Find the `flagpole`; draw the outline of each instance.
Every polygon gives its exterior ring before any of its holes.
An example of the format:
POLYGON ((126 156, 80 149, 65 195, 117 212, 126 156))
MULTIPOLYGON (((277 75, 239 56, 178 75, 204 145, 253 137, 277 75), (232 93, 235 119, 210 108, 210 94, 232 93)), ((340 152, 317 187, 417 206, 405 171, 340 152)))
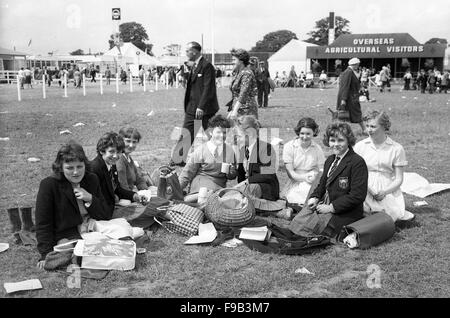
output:
POLYGON ((211 46, 212 50, 212 65, 215 66, 215 56, 214 51, 215 53, 214 40, 214 14, 215 4, 215 0, 212 0, 211 11, 211 25, 212 23, 211 32, 211 38, 212 42, 211 46))

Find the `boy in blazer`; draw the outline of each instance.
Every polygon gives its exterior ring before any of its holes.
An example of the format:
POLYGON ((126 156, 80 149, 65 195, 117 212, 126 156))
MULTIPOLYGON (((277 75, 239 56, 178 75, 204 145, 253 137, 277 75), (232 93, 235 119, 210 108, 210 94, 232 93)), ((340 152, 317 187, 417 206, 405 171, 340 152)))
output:
POLYGON ((289 229, 296 234, 304 236, 319 235, 325 235, 331 237, 336 237, 340 232, 343 226, 353 223, 363 217, 363 205, 367 192, 368 171, 364 159, 353 151, 352 147, 356 141, 349 125, 345 123, 333 123, 328 126, 324 138, 324 145, 331 148, 333 154, 328 157, 324 165, 324 171, 318 185, 312 193, 306 205, 294 219, 290 222, 289 229))
POLYGON ((276 173, 277 161, 276 152, 272 145, 260 140, 258 136, 259 126, 258 120, 254 116, 247 115, 240 118, 240 128, 242 132, 249 139, 241 149, 239 159, 239 163, 237 171, 238 183, 244 182, 247 184, 258 184, 261 189, 261 198, 271 201, 275 201, 279 199, 279 182, 276 173))
POLYGON ((116 163, 124 149, 125 145, 123 138, 116 133, 112 132, 108 132, 100 138, 97 144, 97 155, 90 163, 91 171, 96 174, 100 182, 100 187, 107 204, 110 218, 112 217, 115 205, 120 199, 124 199, 136 202, 146 203, 145 197, 137 193, 123 188, 119 183, 116 163))

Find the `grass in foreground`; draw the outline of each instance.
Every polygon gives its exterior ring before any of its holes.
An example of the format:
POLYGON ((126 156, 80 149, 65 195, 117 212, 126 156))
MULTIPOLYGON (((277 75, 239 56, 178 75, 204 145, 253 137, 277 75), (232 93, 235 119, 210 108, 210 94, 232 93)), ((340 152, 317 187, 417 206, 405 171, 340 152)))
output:
MULTIPOLYGON (((267 255, 252 251, 244 246, 233 249, 222 247, 184 246, 185 237, 169 234, 162 229, 154 233, 146 254, 137 256, 135 270, 127 272, 111 271, 103 281, 82 280, 81 289, 69 289, 66 284, 66 274, 40 271, 34 267, 39 256, 35 248, 13 245, 10 234, 10 226, 6 209, 18 204, 34 206, 39 182, 51 172, 51 165, 61 144, 73 138, 84 146, 89 158, 94 158, 96 143, 101 134, 110 130, 118 131, 123 125, 130 124, 141 130, 143 137, 134 158, 149 170, 168 162, 171 145, 170 134, 174 126, 181 126, 183 118, 183 89, 127 93, 128 88, 120 87, 126 92, 116 95, 112 86, 106 89, 102 97, 94 87, 88 87, 87 96, 82 96, 82 91, 69 90, 69 98, 63 98, 62 89, 50 88, 47 100, 43 100, 39 89, 23 91, 23 102, 17 102, 15 86, 0 86, 0 137, 10 137, 10 142, 0 141, 2 165, 0 169, 0 242, 10 242, 10 250, 0 254, 0 284, 38 278, 42 281, 43 290, 6 295, 4 288, 0 289, 0 297, 450 297, 450 275, 448 271, 450 260, 450 232, 448 228, 450 217, 449 192, 426 198, 429 207, 413 209, 412 204, 417 198, 406 196, 408 208, 416 215, 416 221, 408 227, 398 227, 395 235, 391 240, 369 250, 353 250, 332 246, 312 255, 304 256, 267 255), (367 288, 368 268, 373 263, 381 269, 381 288, 367 288), (294 274, 295 270, 304 266, 316 275, 294 274), (41 162, 33 164, 27 162, 28 157, 39 157, 41 162), (59 131, 69 129, 73 135, 61 136, 59 131), (86 123, 85 127, 71 127, 78 122, 86 123), (154 116, 146 116, 153 109, 154 116)), ((407 171, 419 173, 431 182, 449 183, 450 177, 447 160, 450 156, 449 145, 449 95, 422 95, 413 91, 400 93, 398 89, 389 94, 371 93, 378 102, 371 104, 363 104, 363 111, 370 107, 388 111, 393 122, 392 137, 405 147, 409 164, 407 171)), ((264 127, 280 128, 280 137, 286 141, 294 137, 293 127, 303 115, 315 118, 323 131, 330 119, 326 106, 334 107, 338 90, 331 88, 323 91, 316 89, 279 89, 273 94, 268 109, 260 110, 260 119, 264 127)), ((219 102, 222 106, 229 100, 230 92, 226 89, 219 89, 219 102)), ((282 168, 278 174, 282 186, 288 178, 282 168)), ((321 136, 315 140, 321 144, 321 136)))

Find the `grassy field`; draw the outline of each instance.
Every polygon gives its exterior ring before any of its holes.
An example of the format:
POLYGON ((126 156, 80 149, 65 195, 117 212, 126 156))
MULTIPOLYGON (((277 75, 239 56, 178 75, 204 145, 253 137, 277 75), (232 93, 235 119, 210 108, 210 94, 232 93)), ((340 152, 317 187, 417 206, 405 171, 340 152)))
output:
MULTIPOLYGON (((133 271, 125 272, 112 271, 101 281, 82 279, 81 288, 67 288, 65 274, 41 271, 35 268, 38 257, 37 249, 13 244, 6 209, 10 207, 30 205, 34 207, 39 182, 51 173, 51 164, 60 145, 70 139, 75 139, 83 145, 89 158, 94 158, 96 142, 102 133, 112 130, 117 131, 123 126, 129 124, 139 129, 143 136, 134 158, 149 170, 168 162, 172 142, 169 137, 174 126, 181 126, 183 119, 183 88, 143 93, 142 88, 135 87, 135 92, 129 93, 129 86, 121 86, 122 94, 115 94, 113 85, 105 89, 105 94, 101 96, 97 87, 87 86, 87 96, 82 96, 82 90, 69 89, 68 98, 63 98, 63 90, 52 86, 47 93, 47 99, 43 101, 41 88, 22 91, 22 101, 18 103, 16 87, 4 85, 0 87, 0 137, 9 137, 10 141, 0 141, 0 156, 3 163, 0 168, 0 242, 10 242, 10 249, 0 254, 0 284, 38 278, 42 283, 44 289, 9 295, 0 287, 0 297, 365 297, 450 297, 450 230, 450 192, 426 198, 429 207, 415 209, 411 203, 419 199, 406 195, 408 209, 416 214, 416 221, 406 226, 398 226, 395 235, 391 240, 369 250, 351 250, 337 246, 331 246, 313 255, 301 256, 267 255, 252 251, 243 246, 237 248, 184 246, 185 237, 169 234, 162 229, 154 233, 146 254, 137 256, 136 267, 133 271), (370 264, 381 268, 380 288, 369 288, 367 282, 372 277, 370 264), (295 274, 296 269, 306 267, 314 275, 295 274), (37 157, 42 160, 37 163, 27 163, 29 157, 37 157), (72 135, 59 135, 63 129, 70 129, 72 135), (79 122, 86 124, 82 127, 72 127, 79 122)), ((407 171, 419 173, 431 182, 449 183, 450 95, 422 95, 416 91, 400 92, 399 87, 393 87, 393 92, 383 94, 373 91, 372 96, 378 102, 362 104, 363 111, 371 108, 389 111, 393 123, 391 137, 404 146, 409 162, 407 171)), ((326 106, 334 107, 337 91, 334 87, 322 91, 318 89, 278 89, 272 95, 269 108, 260 111, 260 119, 264 127, 280 128, 280 137, 286 141, 294 137, 293 127, 303 115, 315 118, 323 131, 330 118, 326 106)), ((218 91, 220 105, 224 105, 230 98, 229 90, 221 87, 218 91)), ((278 175, 282 185, 287 181, 286 173, 281 169, 278 175)))

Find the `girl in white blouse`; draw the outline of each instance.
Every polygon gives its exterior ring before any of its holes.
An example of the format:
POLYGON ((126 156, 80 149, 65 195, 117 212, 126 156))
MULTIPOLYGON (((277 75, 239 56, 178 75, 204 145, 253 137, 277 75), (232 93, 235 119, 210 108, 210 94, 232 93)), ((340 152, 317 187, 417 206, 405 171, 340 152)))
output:
POLYGON ((322 171, 325 159, 324 154, 321 147, 313 141, 313 137, 317 136, 319 131, 319 127, 315 121, 311 118, 302 118, 298 123, 294 130, 298 137, 283 146, 283 159, 289 178, 288 182, 281 196, 286 198, 288 202, 302 205, 304 204, 313 182, 322 171))
POLYGON ((390 138, 387 134, 391 125, 388 115, 384 112, 372 111, 364 117, 364 119, 369 137, 357 143, 353 150, 365 159, 367 165, 369 174, 368 181, 368 192, 364 204, 364 210, 368 213, 382 211, 391 216, 394 221, 401 220, 411 220, 415 216, 410 212, 405 210, 405 203, 403 194, 400 188, 403 180, 404 167, 408 165, 404 149, 401 145, 390 138))

